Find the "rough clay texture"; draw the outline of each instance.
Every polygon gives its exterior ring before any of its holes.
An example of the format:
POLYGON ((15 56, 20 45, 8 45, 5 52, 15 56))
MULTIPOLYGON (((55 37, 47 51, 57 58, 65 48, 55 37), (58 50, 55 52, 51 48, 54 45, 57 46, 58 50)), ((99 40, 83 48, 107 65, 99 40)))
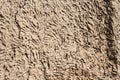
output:
POLYGON ((120 80, 120 0, 0 0, 0 80, 120 80))

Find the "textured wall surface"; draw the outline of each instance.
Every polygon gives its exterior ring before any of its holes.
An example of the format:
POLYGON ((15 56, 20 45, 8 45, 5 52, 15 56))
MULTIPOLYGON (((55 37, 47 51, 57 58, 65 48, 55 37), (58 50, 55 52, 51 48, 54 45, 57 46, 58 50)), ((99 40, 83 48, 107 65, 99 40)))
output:
POLYGON ((0 0, 0 80, 120 80, 120 0, 0 0))

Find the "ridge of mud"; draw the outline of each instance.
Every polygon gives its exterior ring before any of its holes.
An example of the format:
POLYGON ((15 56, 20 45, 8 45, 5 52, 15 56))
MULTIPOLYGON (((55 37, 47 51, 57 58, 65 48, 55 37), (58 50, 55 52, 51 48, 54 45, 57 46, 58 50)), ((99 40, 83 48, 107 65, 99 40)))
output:
POLYGON ((107 14, 105 16, 105 21, 106 29, 106 33, 107 47, 107 56, 110 61, 113 62, 114 66, 113 64, 112 73, 111 71, 112 76, 116 76, 117 74, 117 61, 118 63, 117 56, 117 51, 116 50, 114 37, 115 35, 114 36, 113 24, 112 26, 113 22, 112 16, 114 16, 114 7, 113 9, 111 0, 104 0, 105 2, 105 6, 107 14))

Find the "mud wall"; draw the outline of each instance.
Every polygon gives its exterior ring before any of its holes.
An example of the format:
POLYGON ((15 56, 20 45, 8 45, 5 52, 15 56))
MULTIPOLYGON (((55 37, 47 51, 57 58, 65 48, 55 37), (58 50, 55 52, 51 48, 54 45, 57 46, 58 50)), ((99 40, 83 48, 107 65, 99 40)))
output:
POLYGON ((0 80, 119 80, 120 78, 120 0, 0 0, 0 80))

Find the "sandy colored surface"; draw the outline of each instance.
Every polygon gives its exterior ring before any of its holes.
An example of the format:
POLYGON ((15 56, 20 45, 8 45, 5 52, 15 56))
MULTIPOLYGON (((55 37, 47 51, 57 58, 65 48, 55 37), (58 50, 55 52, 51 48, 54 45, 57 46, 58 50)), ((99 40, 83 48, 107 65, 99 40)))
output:
POLYGON ((120 0, 0 0, 0 80, 120 80, 120 0))

